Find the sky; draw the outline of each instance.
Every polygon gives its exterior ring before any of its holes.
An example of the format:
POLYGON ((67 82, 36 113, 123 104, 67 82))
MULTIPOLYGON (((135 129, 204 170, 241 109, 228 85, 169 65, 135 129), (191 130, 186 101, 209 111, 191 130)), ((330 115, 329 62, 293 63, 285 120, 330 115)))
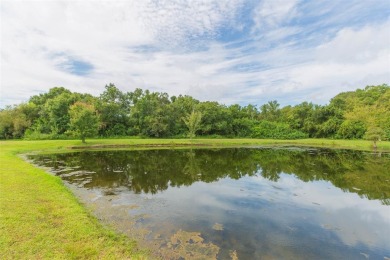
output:
POLYGON ((103 92, 106 84, 113 83, 123 92, 132 91, 138 88, 167 93, 171 95, 190 95, 202 101, 211 100, 225 104, 260 105, 275 99, 282 105, 293 105, 306 101, 324 105, 338 93, 390 82, 390 1, 386 0, 233 0, 187 0, 100 1, 96 0, 72 1, 34 1, 0 0, 0 48, 1 52, 0 75, 0 107, 28 101, 29 97, 46 92, 53 87, 62 86, 74 92, 89 93, 98 96, 103 92))

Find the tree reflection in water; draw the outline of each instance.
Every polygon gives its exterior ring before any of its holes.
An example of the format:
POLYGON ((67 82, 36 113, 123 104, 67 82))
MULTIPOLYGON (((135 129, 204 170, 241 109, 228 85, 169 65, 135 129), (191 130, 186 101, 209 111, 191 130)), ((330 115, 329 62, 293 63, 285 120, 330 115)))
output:
POLYGON ((345 191, 356 193, 369 199, 379 199, 383 204, 390 205, 390 157, 388 153, 379 155, 359 151, 299 148, 236 148, 214 149, 140 150, 100 151, 86 151, 74 153, 47 155, 35 155, 29 157, 37 164, 52 168, 54 172, 65 180, 86 188, 98 187, 108 189, 126 187, 136 193, 149 193, 154 194, 166 190, 169 186, 173 187, 188 186, 197 181, 208 182, 214 182, 224 178, 239 179, 244 176, 261 176, 272 181, 277 181, 281 173, 292 174, 305 182, 321 180, 326 180, 345 191))

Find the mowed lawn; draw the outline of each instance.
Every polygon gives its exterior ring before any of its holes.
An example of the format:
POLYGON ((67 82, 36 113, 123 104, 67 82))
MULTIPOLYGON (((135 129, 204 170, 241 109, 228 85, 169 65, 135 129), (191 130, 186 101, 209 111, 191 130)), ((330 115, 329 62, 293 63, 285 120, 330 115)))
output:
POLYGON ((0 259, 146 259, 147 252, 137 250, 136 243, 127 237, 116 233, 98 222, 77 200, 73 195, 62 183, 60 179, 32 166, 17 156, 17 152, 40 149, 55 149, 69 145, 77 144, 77 141, 47 141, 35 142, 11 141, 9 142, 1 142, 0 161, 0 259))
MULTIPOLYGON (((125 236, 117 233, 112 229, 104 226, 92 215, 62 183, 60 179, 47 173, 41 169, 36 168, 23 160, 18 154, 30 151, 57 152, 68 151, 69 147, 86 146, 77 140, 56 140, 52 141, 0 141, 0 259, 148 259, 148 250, 137 248, 136 242, 125 236)), ((372 146, 371 142, 362 141, 311 139, 287 141, 283 140, 235 139, 196 139, 192 140, 182 139, 95 139, 87 141, 87 146, 126 145, 137 147, 150 146, 159 146, 175 147, 184 145, 225 147, 230 146, 267 145, 301 145, 305 146, 371 150, 372 146)), ((379 142, 378 151, 390 151, 390 142, 379 142)))

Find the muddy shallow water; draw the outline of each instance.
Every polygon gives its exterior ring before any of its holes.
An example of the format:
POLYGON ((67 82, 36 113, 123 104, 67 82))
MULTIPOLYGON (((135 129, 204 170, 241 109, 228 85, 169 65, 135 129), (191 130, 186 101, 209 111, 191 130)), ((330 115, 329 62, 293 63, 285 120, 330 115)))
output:
POLYGON ((142 245, 152 248, 155 254, 165 259, 358 259, 390 259, 390 155, 353 151, 303 148, 258 148, 197 149, 163 150, 89 151, 48 155, 30 155, 29 160, 61 177, 64 181, 97 216, 120 231, 138 239, 142 245))

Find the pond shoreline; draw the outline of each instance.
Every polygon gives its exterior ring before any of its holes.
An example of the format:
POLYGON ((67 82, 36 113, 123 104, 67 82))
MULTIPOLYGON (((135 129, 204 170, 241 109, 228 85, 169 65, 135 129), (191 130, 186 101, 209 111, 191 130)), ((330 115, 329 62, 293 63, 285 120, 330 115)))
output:
POLYGON ((94 139, 88 140, 87 144, 83 144, 80 142, 76 145, 69 146, 63 148, 72 149, 90 149, 141 148, 169 148, 192 147, 237 147, 260 146, 293 146, 312 147, 336 149, 346 149, 367 151, 380 152, 390 152, 390 141, 383 141, 378 143, 378 147, 375 151, 371 142, 364 140, 343 140, 321 139, 304 139, 288 140, 266 139, 208 139, 196 138, 191 140, 189 139, 94 139))
MULTIPOLYGON (((3 242, 0 245, 0 255, 1 259, 30 258, 103 258, 127 258, 146 259, 149 254, 145 251, 140 251, 136 249, 134 241, 114 232, 111 228, 107 228, 90 213, 69 190, 58 177, 52 176, 45 171, 37 168, 24 161, 18 155, 22 153, 35 152, 54 153, 71 151, 75 149, 91 149, 156 148, 205 147, 220 148, 236 146, 281 146, 279 145, 322 147, 337 149, 345 149, 373 151, 369 141, 332 140, 320 139, 290 140, 231 139, 195 139, 191 140, 181 139, 93 139, 87 141, 87 145, 83 144, 79 140, 17 141, 1 141, 0 158, 0 187, 2 191, 0 198, 1 223, 2 227, 0 237, 3 242)), ((379 142, 378 152, 390 152, 390 142, 379 142)))
MULTIPOLYGON (((29 156, 36 165, 48 167, 67 183, 74 185, 85 193, 80 199, 95 212, 97 217, 118 228, 118 231, 136 239, 140 246, 150 249, 155 253, 163 251, 172 256, 178 254, 183 257, 196 249, 187 250, 186 241, 193 236, 195 240, 204 240, 209 242, 197 244, 198 249, 209 247, 215 253, 219 248, 218 259, 229 259, 228 252, 236 250, 237 255, 246 259, 256 259, 262 254, 280 254, 276 249, 268 251, 264 248, 279 248, 281 241, 297 241, 298 229, 306 240, 308 235, 299 215, 300 210, 308 210, 304 216, 310 213, 311 229, 317 229, 317 236, 322 237, 326 234, 349 236, 348 229, 333 212, 325 197, 341 196, 336 201, 357 200, 351 204, 335 203, 349 207, 361 202, 357 197, 380 200, 381 204, 388 204, 387 183, 390 179, 383 163, 389 162, 389 154, 376 155, 368 152, 285 146, 278 147, 250 146, 252 147, 226 148, 130 149, 86 150, 60 154, 41 154, 29 156), (260 234, 266 230, 269 237, 278 232, 283 239, 263 240, 250 231, 256 227, 260 234), (285 209, 292 218, 277 221, 269 215, 280 215, 285 209), (241 243, 246 244, 246 251, 240 246, 240 242, 233 242, 232 237, 240 237, 241 243), (250 223, 251 228, 241 238, 242 230, 249 227, 244 223, 250 223), (221 216, 234 215, 237 223, 221 216), (279 228, 268 230, 267 223, 275 221, 272 226, 279 228), (258 223, 249 217, 258 214, 257 219, 263 219, 258 223), (249 245, 258 244, 263 250, 257 250, 249 245), (221 238, 217 233, 223 233, 225 243, 221 243, 221 238), (327 218, 318 212, 328 211, 327 218), (172 240, 181 243, 174 246, 170 244, 172 240), (273 240, 274 246, 265 246, 269 242, 273 240), (375 170, 370 169, 373 161, 375 170), (291 180, 295 185, 285 183, 291 180), (141 232, 137 231, 136 227, 142 228, 141 232), (226 194, 226 188, 232 191, 226 194), (324 196, 317 196, 319 191, 324 196), (193 200, 197 193, 199 198, 193 200), (207 207, 207 213, 202 210, 207 207), (197 232, 196 235, 187 232, 197 232)), ((322 257, 327 256, 336 249, 322 240, 322 257)), ((313 251, 317 246, 312 242, 300 247, 302 255, 313 257, 306 248, 310 247, 313 251)), ((339 241, 338 255, 347 254, 345 247, 341 250, 343 242, 339 241)), ((374 252, 362 246, 359 250, 373 256, 374 252)), ((373 207, 377 202, 363 202, 368 203, 373 207)), ((370 225, 366 223, 355 228, 370 225)), ((355 213, 363 209, 359 206, 355 213)), ((206 259, 216 258, 210 255, 206 259)), ((383 237, 377 241, 384 241, 383 237)), ((372 237, 378 237, 370 233, 372 237)))

